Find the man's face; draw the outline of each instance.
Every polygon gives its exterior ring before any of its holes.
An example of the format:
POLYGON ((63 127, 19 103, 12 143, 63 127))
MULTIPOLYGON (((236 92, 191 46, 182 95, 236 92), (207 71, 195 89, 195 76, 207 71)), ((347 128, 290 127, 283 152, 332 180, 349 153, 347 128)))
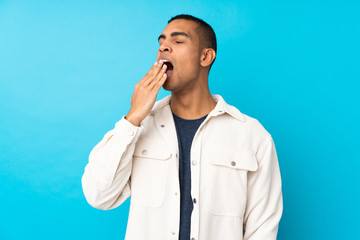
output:
POLYGON ((168 67, 167 71, 168 77, 163 86, 164 89, 171 91, 180 91, 187 87, 191 87, 191 83, 195 81, 199 75, 200 67, 200 59, 199 38, 195 30, 197 23, 189 20, 177 19, 169 23, 165 28, 159 37, 159 43, 160 45, 157 56, 157 60, 162 59, 167 59, 172 64, 167 63, 168 67), (171 70, 171 64, 174 68, 171 70))

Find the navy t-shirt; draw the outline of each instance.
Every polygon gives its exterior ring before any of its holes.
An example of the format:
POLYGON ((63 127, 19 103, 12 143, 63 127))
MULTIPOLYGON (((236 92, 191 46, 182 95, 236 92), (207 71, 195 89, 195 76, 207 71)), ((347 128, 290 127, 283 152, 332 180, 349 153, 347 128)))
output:
POLYGON ((180 223, 179 240, 189 240, 190 238, 191 215, 193 208, 193 203, 191 195, 191 178, 190 155, 191 145, 195 134, 202 122, 206 119, 207 115, 204 116, 198 119, 189 120, 181 118, 173 113, 174 120, 177 134, 179 149, 179 171, 180 193, 180 223))

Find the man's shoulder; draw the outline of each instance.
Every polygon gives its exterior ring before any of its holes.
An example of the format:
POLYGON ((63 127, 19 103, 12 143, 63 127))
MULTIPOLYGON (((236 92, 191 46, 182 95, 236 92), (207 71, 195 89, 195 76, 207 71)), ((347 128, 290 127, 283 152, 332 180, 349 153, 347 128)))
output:
MULTIPOLYGON (((216 112, 225 113, 227 113, 233 121, 230 121, 235 125, 247 130, 251 134, 253 134, 264 137, 266 136, 271 137, 270 133, 267 131, 257 118, 248 115, 240 111, 237 107, 226 102, 222 96, 218 94, 212 94, 212 96, 217 103, 216 108, 216 112)), ((161 99, 157 100, 154 105, 147 118, 151 118, 155 115, 159 113, 165 107, 169 105, 171 99, 171 95, 167 95, 161 99)), ((214 114, 220 114, 216 113, 214 114)))
POLYGON ((242 119, 242 121, 235 121, 240 128, 244 129, 250 134, 263 137, 271 137, 270 133, 264 127, 257 118, 248 115, 242 112, 236 107, 232 105, 228 104, 227 105, 227 110, 229 114, 233 117, 238 119, 242 119))

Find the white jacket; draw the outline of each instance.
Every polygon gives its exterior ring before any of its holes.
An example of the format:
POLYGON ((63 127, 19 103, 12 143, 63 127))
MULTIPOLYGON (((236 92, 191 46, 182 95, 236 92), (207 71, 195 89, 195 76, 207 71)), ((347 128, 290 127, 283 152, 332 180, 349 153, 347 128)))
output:
MULTIPOLYGON (((211 95, 217 104, 200 126, 193 139, 191 150, 191 195, 195 202, 191 218, 191 240, 275 240, 283 208, 280 173, 276 151, 272 137, 257 120, 243 114, 233 106, 227 104, 220 95, 211 95)), ((175 126, 169 103, 171 95, 155 103, 151 112, 141 123, 139 127, 133 125, 123 117, 115 125, 94 148, 90 154, 82 179, 82 185, 85 197, 90 205, 96 208, 106 210, 116 208, 131 196, 130 209, 125 240, 178 240, 180 213, 179 160, 179 151, 175 126)))

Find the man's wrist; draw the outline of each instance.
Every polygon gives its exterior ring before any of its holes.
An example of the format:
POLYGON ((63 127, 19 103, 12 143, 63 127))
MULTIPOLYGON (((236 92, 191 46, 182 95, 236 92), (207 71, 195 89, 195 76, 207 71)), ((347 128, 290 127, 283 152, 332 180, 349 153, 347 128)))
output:
POLYGON ((138 127, 140 126, 140 122, 142 121, 140 121, 133 116, 129 114, 128 114, 123 117, 133 125, 138 127))

